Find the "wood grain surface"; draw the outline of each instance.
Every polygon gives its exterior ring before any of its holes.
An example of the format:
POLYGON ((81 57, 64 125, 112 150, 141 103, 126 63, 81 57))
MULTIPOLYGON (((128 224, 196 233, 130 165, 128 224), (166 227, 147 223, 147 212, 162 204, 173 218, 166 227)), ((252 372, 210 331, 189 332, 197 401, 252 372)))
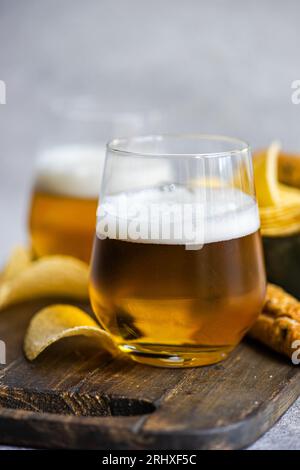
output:
POLYGON ((114 359, 98 349, 96 343, 87 338, 71 338, 61 341, 45 352, 32 364, 23 357, 22 344, 25 330, 32 314, 46 304, 41 302, 12 308, 0 314, 0 337, 7 344, 7 365, 0 368, 0 443, 27 446, 54 448, 140 449, 234 449, 246 446, 255 440, 274 423, 300 394, 299 369, 293 366, 285 359, 253 342, 243 342, 226 361, 209 367, 179 370, 155 368, 138 364, 123 356, 114 359))

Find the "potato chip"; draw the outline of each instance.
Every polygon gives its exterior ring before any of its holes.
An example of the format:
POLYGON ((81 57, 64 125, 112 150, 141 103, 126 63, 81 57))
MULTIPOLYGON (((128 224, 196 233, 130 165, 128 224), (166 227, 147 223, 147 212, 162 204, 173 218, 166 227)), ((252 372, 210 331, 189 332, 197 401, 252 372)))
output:
POLYGON ((255 179, 261 224, 261 232, 263 236, 288 236, 300 232, 300 190, 278 182, 278 166, 279 148, 278 144, 272 144, 268 149, 257 154, 254 158, 254 169, 255 179))
POLYGON ((294 222, 298 222, 300 221, 300 217, 298 213, 286 214, 282 213, 268 214, 262 214, 261 212, 260 216, 261 222, 264 224, 278 224, 278 225, 282 224, 286 224, 294 222))
POLYGON ((66 256, 47 256, 31 263, 16 276, 0 284, 0 310, 10 305, 25 301, 41 298, 54 297, 59 298, 59 297, 83 300, 88 299, 88 282, 89 268, 87 264, 74 258, 66 256))
POLYGON ((291 214, 294 215, 298 215, 300 211, 300 204, 284 204, 282 203, 275 206, 265 207, 260 207, 260 214, 267 217, 269 216, 278 215, 286 216, 291 214))
POLYGON ((20 274, 23 270, 29 266, 32 260, 32 253, 30 249, 20 246, 14 249, 2 273, 1 278, 1 282, 10 280, 20 274))
POLYGON ((261 232, 262 236, 269 237, 278 237, 291 236, 296 234, 300 232, 300 223, 296 223, 298 224, 289 224, 286 226, 272 226, 268 227, 262 226, 261 228, 261 232))
POLYGON ((296 188, 300 188, 300 155, 293 153, 280 152, 278 166, 278 171, 279 181, 289 186, 296 188))
POLYGON ((277 142, 273 142, 267 150, 256 154, 253 161, 254 173, 257 196, 258 203, 260 207, 272 206, 278 204, 280 201, 280 194, 278 184, 278 172, 277 168, 280 149, 280 144, 277 142))
POLYGON ((300 204, 300 190, 297 188, 290 187, 286 185, 282 184, 278 184, 280 196, 281 201, 287 205, 293 204, 298 205, 300 204))
POLYGON ((44 350, 54 343, 64 338, 83 335, 96 338, 99 342, 99 347, 109 352, 115 356, 119 351, 113 342, 109 334, 102 329, 89 315, 80 309, 74 306, 57 304, 42 309, 32 318, 27 331, 24 342, 24 353, 28 360, 32 361, 44 350))

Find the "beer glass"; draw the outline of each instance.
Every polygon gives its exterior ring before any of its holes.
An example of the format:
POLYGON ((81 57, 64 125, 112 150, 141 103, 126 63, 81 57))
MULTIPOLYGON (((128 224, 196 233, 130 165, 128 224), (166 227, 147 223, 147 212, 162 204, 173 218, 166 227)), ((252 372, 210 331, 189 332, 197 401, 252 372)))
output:
POLYGON ((264 299, 266 282, 259 229, 260 224, 254 186, 250 147, 245 143, 233 138, 205 135, 154 135, 114 140, 108 144, 97 217, 96 233, 91 263, 90 294, 93 309, 103 328, 110 333, 118 347, 136 361, 157 366, 182 367, 205 365, 223 360, 239 342, 255 321, 261 309, 264 299))
POLYGON ((108 140, 119 134, 130 135, 141 131, 146 116, 140 113, 130 112, 117 112, 100 108, 95 98, 87 96, 80 96, 75 98, 65 99, 57 99, 53 101, 45 139, 39 149, 29 217, 29 229, 33 251, 37 257, 54 254, 72 255, 89 263, 93 243, 96 211, 100 185, 105 157, 105 145, 108 140))

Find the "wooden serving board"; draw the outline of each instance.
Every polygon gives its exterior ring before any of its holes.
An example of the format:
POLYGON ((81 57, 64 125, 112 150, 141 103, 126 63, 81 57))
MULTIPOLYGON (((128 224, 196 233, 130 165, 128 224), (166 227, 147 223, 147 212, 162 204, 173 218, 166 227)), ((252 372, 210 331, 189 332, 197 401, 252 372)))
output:
POLYGON ((213 366, 180 370, 155 368, 138 364, 123 356, 114 359, 99 350, 91 339, 77 337, 61 341, 45 352, 32 364, 23 357, 22 347, 24 332, 33 313, 46 304, 41 302, 12 308, 0 314, 0 339, 6 342, 7 352, 7 365, 0 367, 0 443, 36 447, 59 448, 140 449, 234 449, 247 446, 272 426, 300 394, 300 370, 278 355, 255 343, 243 342, 226 361, 213 366))

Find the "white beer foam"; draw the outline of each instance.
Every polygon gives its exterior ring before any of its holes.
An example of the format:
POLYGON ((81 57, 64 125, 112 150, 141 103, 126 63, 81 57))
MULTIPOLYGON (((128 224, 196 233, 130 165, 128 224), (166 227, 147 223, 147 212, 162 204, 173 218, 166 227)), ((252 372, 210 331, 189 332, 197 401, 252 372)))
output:
MULTIPOLYGON (((78 145, 70 145, 55 147, 47 150, 43 152, 38 160, 36 176, 36 189, 43 192, 48 192, 57 195, 86 198, 98 198, 101 184, 105 161, 106 147, 104 143, 98 146, 78 145)), ((146 162, 139 158, 129 157, 117 159, 113 157, 113 171, 108 172, 107 184, 111 193, 126 191, 130 191, 133 186, 136 190, 163 183, 170 180, 172 172, 168 161, 147 160, 146 162)))
POLYGON ((100 186, 105 158, 105 144, 97 146, 79 145, 70 145, 55 147, 44 151, 40 156, 37 163, 36 184, 36 189, 41 191, 64 196, 88 198, 97 198, 100 190, 100 186))
POLYGON ((203 188, 189 189, 174 185, 164 186, 164 187, 132 192, 122 193, 105 197, 98 209, 97 236, 101 238, 108 238, 141 243, 174 244, 191 245, 191 241, 185 238, 163 238, 151 237, 151 226, 156 223, 151 207, 158 207, 162 216, 162 222, 166 219, 170 220, 170 233, 174 235, 174 230, 180 223, 184 234, 184 226, 191 223, 191 219, 195 218, 197 211, 201 211, 200 218, 201 222, 200 233, 194 244, 218 242, 239 238, 256 232, 260 226, 259 214, 256 202, 252 197, 237 189, 225 188, 203 188), (132 239, 128 227, 133 220, 136 227, 138 223, 148 227, 148 238, 132 239), (179 206, 190 205, 192 211, 187 214, 182 211, 180 220, 175 218, 172 209, 174 204, 179 206), (129 209, 127 214, 124 210, 124 201, 129 209), (104 213, 106 222, 104 227, 102 217, 104 213), (130 208, 133 208, 133 214, 130 214, 130 208), (140 206, 142 211, 138 213, 140 206))

